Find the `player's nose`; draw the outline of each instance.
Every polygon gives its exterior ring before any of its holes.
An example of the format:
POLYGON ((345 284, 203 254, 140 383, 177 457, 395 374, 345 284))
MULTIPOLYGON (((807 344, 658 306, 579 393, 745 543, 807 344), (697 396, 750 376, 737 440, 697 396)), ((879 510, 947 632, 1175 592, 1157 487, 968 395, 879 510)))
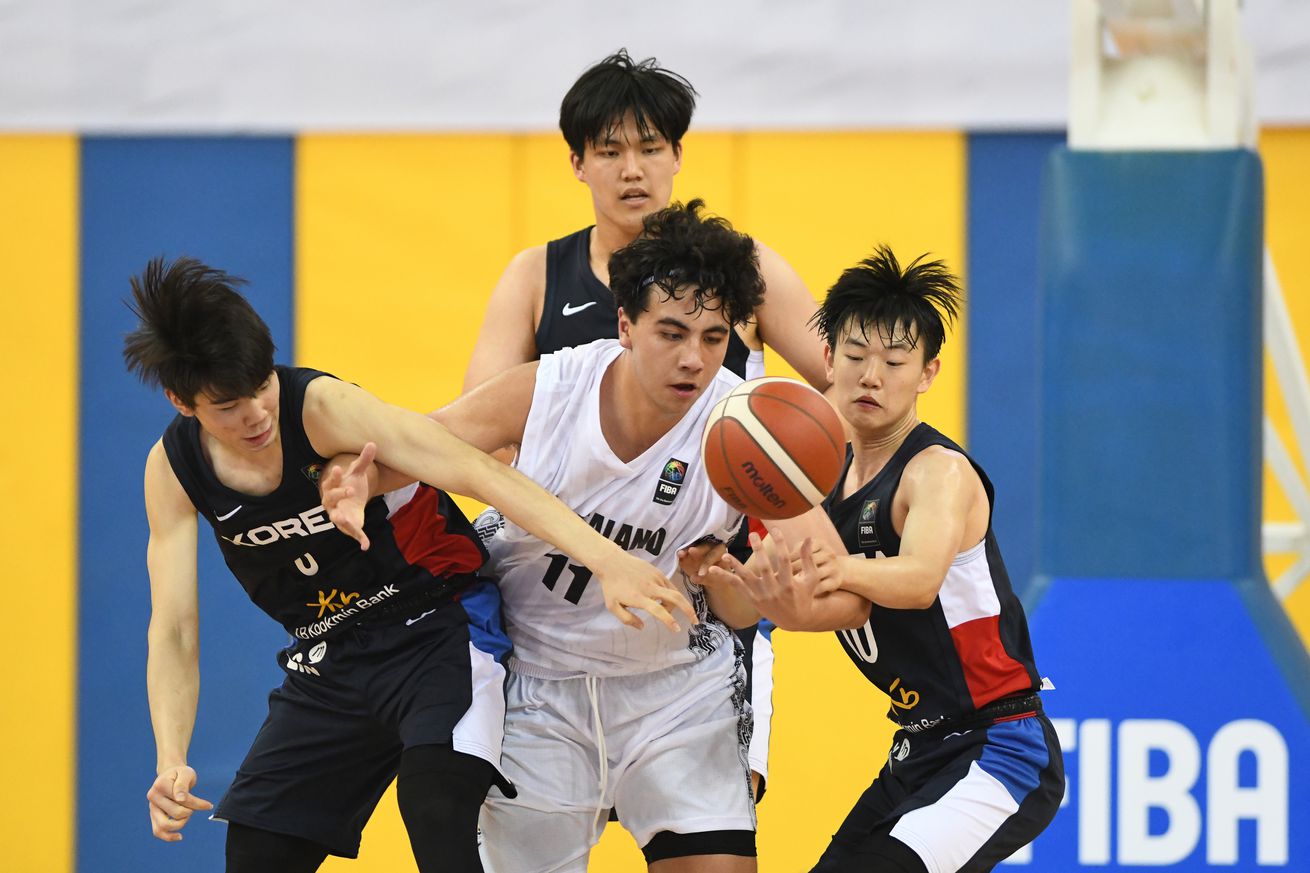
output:
POLYGON ((641 178, 642 174, 641 165, 635 150, 627 150, 624 155, 622 166, 623 177, 627 180, 633 180, 641 178))

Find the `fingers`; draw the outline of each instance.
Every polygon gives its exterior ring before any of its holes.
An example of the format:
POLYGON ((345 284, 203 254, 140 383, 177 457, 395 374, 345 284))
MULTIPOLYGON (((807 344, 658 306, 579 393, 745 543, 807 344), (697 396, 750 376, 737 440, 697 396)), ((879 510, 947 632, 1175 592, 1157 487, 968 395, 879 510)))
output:
POLYGON ((194 786, 196 779, 195 771, 187 768, 177 771, 173 784, 173 801, 191 810, 206 810, 212 808, 212 803, 192 794, 190 790, 194 786))
POLYGON ((644 622, 637 616, 624 606, 617 601, 609 601, 607 598, 606 608, 624 625, 634 629, 639 630, 644 627, 644 622))
POLYGON ((351 464, 348 471, 349 475, 354 476, 366 470, 375 460, 377 448, 375 443, 370 441, 366 443, 359 455, 351 464))
MULTIPOLYGON (((691 627, 699 623, 699 619, 687 598, 680 592, 671 588, 653 593, 652 598, 672 607, 686 616, 691 627)), ((664 623, 676 632, 680 630, 670 614, 669 621, 664 623)))
POLYGON ((679 626, 673 615, 654 597, 649 597, 634 605, 644 610, 654 618, 662 623, 671 631, 676 632, 680 630, 679 626))
POLYGON ((327 475, 323 477, 320 483, 320 489, 326 498, 327 493, 331 490, 339 488, 344 478, 341 468, 338 466, 333 466, 329 471, 327 475))
POLYGON ((148 808, 153 835, 163 841, 174 842, 182 840, 181 830, 189 820, 193 812, 212 809, 212 803, 189 792, 195 781, 194 771, 188 768, 166 771, 158 776, 147 793, 148 808))
POLYGON ((699 581, 699 577, 705 576, 709 567, 718 562, 721 557, 727 553, 727 545, 722 543, 701 543, 678 550, 679 569, 694 581, 699 581))

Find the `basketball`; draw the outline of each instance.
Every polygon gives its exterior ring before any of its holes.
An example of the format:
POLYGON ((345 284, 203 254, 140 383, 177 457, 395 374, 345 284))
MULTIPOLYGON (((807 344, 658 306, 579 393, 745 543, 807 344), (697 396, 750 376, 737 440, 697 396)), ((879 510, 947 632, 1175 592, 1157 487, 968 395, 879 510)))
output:
POLYGON ((719 401, 711 412, 702 437, 702 452, 708 476, 717 493, 731 506, 751 517, 771 520, 793 518, 820 503, 836 483, 844 463, 845 437, 838 415, 820 393, 799 381, 783 378, 763 378, 744 382, 719 401))

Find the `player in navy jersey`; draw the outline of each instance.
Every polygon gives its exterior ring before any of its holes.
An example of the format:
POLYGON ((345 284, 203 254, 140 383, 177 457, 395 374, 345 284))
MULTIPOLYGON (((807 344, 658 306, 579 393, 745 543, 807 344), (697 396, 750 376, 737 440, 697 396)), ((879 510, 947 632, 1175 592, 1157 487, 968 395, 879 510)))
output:
POLYGON ((986 871, 1037 836, 1053 818, 1063 793, 1063 762, 1057 739, 1037 696, 1043 683, 1035 666, 1023 608, 1011 587, 991 525, 994 491, 983 470, 958 445, 917 418, 917 397, 929 389, 942 364, 937 355, 960 305, 958 283, 941 262, 915 262, 903 270, 890 249, 883 249, 843 274, 816 315, 838 407, 853 435, 842 477, 821 507, 795 520, 771 523, 767 540, 751 537, 757 552, 745 567, 729 556, 707 574, 717 584, 728 585, 785 630, 835 630, 844 650, 865 676, 890 697, 889 716, 898 726, 887 763, 838 830, 816 868, 816 873, 861 870, 908 872, 986 871))
MULTIPOLYGON (((511 260, 492 293, 463 385, 466 391, 511 367, 553 351, 617 335, 617 307, 608 287, 610 255, 640 236, 644 218, 670 205, 674 178, 683 163, 683 138, 690 124, 697 93, 686 79, 659 66, 654 58, 635 63, 623 49, 587 69, 567 92, 560 107, 560 127, 566 141, 573 173, 590 191, 596 224, 562 239, 522 251, 511 260)), ((806 326, 815 309, 814 300, 795 271, 779 254, 755 241, 766 292, 755 318, 759 339, 776 351, 816 388, 827 387, 819 337, 806 326)), ((748 350, 738 337, 731 337, 724 366, 742 376, 748 350)))
MULTIPOLYGON (((618 336, 617 305, 608 285, 610 255, 639 236, 644 218, 668 206, 683 157, 683 140, 695 108, 696 92, 687 80, 650 59, 636 62, 623 49, 587 69, 563 97, 559 119, 574 175, 589 188, 596 223, 559 240, 522 251, 510 261, 492 293, 464 381, 465 392, 512 367, 558 350, 618 336)), ((773 349, 816 389, 828 387, 819 338, 807 325, 816 305, 796 271, 778 254, 756 240, 756 250, 765 287, 764 300, 753 318, 749 336, 773 349)), ((744 379, 751 349, 735 331, 729 338, 724 366, 744 379)), ((763 791, 768 732, 765 725, 751 751, 758 793, 763 791)), ((760 652, 761 675, 750 677, 764 699, 771 693, 771 652, 760 652)), ((739 632, 753 663, 754 627, 739 632)), ((750 552, 743 535, 738 539, 736 552, 744 559, 750 552)), ((769 627, 763 627, 763 643, 767 648, 769 627)), ((509 461, 513 452, 499 455, 509 461)))
POLYGON ((125 340, 124 360, 145 382, 161 386, 179 414, 147 456, 144 485, 150 534, 147 556, 152 598, 147 681, 157 752, 157 776, 147 794, 153 833, 164 841, 178 841, 191 815, 212 805, 192 793, 197 776, 186 762, 199 694, 196 553, 199 515, 211 525, 227 564, 254 603, 286 628, 294 642, 277 656, 286 679, 269 697, 269 714, 214 817, 229 822, 226 851, 229 873, 293 873, 316 870, 328 854, 354 857, 364 823, 389 782, 398 776, 398 800, 421 871, 481 871, 475 830, 479 809, 492 783, 514 793, 499 771, 504 709, 502 659, 506 651, 495 587, 475 578, 486 555, 469 524, 437 485, 495 503, 509 517, 590 568, 612 601, 674 623, 663 605, 691 610, 686 600, 653 566, 621 550, 530 480, 456 438, 429 418, 384 404, 359 388, 312 369, 275 367, 269 330, 225 274, 188 258, 167 265, 160 259, 132 281, 134 311, 141 323, 125 340), (317 478, 328 458, 344 451, 372 453, 371 438, 384 444, 378 459, 424 483, 368 502, 363 519, 368 551, 337 530, 320 503, 317 478))

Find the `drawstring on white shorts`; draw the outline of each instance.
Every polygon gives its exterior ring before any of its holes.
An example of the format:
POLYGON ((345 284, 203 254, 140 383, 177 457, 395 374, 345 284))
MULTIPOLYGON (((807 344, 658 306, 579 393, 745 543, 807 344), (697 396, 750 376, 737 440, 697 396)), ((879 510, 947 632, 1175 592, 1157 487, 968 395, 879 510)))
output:
POLYGON ((588 674, 585 678, 585 684, 592 712, 598 755, 599 778, 598 783, 598 796, 593 818, 593 827, 598 829, 601 825, 600 821, 608 780, 608 758, 605 738, 599 710, 597 690, 598 686, 598 678, 588 674))

